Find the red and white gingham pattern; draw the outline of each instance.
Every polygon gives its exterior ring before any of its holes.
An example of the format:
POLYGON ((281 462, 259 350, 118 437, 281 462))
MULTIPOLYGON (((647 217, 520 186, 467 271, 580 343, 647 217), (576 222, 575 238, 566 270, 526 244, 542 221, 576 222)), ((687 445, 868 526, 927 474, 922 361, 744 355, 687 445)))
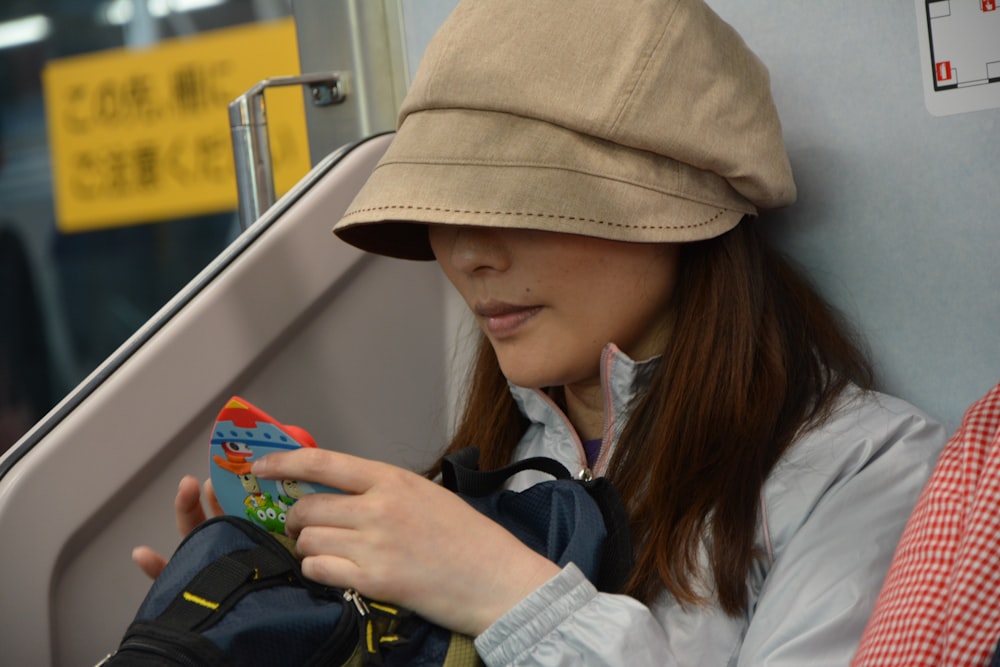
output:
POLYGON ((852 666, 987 666, 1000 639, 1000 383, 967 410, 960 427, 944 449, 936 467, 909 520, 852 666))

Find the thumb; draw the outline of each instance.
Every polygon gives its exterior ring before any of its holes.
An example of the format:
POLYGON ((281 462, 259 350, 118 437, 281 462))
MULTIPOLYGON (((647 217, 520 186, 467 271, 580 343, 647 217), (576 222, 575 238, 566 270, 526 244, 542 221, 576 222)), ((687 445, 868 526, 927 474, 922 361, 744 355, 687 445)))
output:
POLYGON ((165 567, 167 562, 165 558, 149 547, 145 546, 140 546, 133 549, 131 556, 134 563, 151 579, 156 579, 165 567))

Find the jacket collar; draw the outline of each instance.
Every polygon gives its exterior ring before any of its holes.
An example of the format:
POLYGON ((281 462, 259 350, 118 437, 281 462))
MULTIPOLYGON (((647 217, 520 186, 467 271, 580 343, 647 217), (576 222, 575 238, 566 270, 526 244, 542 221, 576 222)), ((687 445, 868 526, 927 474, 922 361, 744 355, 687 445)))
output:
MULTIPOLYGON (((586 469, 586 460, 581 441, 565 414, 546 391, 511 385, 510 390, 521 412, 531 423, 517 452, 517 458, 542 455, 556 458, 576 475, 586 469)), ((603 475, 627 421, 634 399, 648 384, 659 362, 659 356, 643 361, 634 361, 612 343, 603 349, 601 361, 601 385, 604 402, 604 414, 601 452, 592 472, 596 476, 603 475)))

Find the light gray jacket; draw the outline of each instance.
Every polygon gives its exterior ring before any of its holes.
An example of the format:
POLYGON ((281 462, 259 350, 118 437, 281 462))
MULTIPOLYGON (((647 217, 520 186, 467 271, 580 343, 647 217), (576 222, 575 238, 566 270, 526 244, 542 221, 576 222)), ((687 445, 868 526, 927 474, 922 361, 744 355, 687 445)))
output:
MULTIPOLYGON (((942 426, 899 398, 850 390, 827 423, 802 435, 774 468, 762 492, 756 547, 761 555, 748 578, 749 610, 743 617, 730 617, 714 606, 684 609, 665 593, 650 608, 627 596, 599 593, 572 564, 476 637, 476 648, 488 665, 584 665, 781 666, 849 665, 906 521, 947 437, 942 426)), ((518 459, 542 454, 556 459, 575 472, 586 466, 581 442, 561 410, 542 392, 512 386, 513 395, 531 424, 515 453, 518 459)), ((602 357, 602 382, 606 399, 604 447, 593 473, 602 474, 625 423, 629 401, 647 381, 655 362, 635 363, 611 345, 602 357)), ((541 480, 523 472, 511 484, 521 489, 541 480)))

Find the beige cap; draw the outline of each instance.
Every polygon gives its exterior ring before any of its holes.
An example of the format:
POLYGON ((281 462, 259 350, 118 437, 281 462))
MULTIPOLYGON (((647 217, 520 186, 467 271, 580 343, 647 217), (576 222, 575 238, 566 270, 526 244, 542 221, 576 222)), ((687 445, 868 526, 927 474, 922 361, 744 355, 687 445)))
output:
POLYGON ((429 45, 400 112, 398 131, 381 162, 333 231, 345 241, 370 252, 410 259, 433 259, 424 223, 539 229, 633 242, 683 242, 710 238, 733 228, 744 215, 793 203, 795 188, 765 67, 734 30, 700 0, 466 0, 460 3, 429 45))

